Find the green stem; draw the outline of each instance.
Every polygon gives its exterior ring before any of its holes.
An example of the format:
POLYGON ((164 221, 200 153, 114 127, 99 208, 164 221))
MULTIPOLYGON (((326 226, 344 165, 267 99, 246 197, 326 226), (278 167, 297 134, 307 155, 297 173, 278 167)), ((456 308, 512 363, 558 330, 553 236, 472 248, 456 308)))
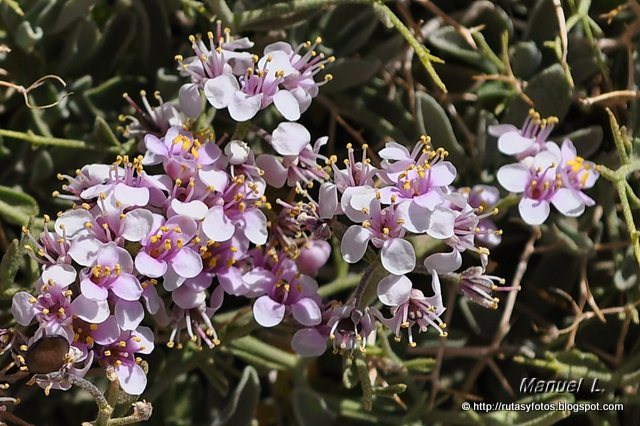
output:
POLYGON ((318 289, 318 294, 324 298, 349 289, 357 285, 361 278, 361 274, 349 274, 344 276, 336 278, 335 280, 329 283, 322 286, 318 289))
POLYGON ((274 18, 278 18, 296 13, 302 13, 330 6, 345 4, 371 4, 372 0, 291 0, 286 2, 278 2, 267 7, 263 8, 250 10, 242 12, 236 16, 236 27, 239 29, 244 29, 264 22, 274 18))
POLYGON ((232 31, 235 30, 234 25, 234 15, 232 11, 225 0, 207 0, 207 3, 211 9, 215 14, 217 18, 221 20, 223 24, 229 26, 232 31))
POLYGON ((622 164, 625 165, 629 163, 630 159, 629 155, 626 148, 622 137, 620 128, 613 112, 608 108, 606 110, 608 114, 610 119, 610 123, 616 148, 620 157, 622 164))
POLYGON ((251 124, 249 121, 243 121, 245 122, 241 122, 237 123, 237 124, 232 137, 232 140, 243 140, 245 139, 251 124))
POLYGON ((422 63, 424 67, 435 83, 443 92, 448 93, 445 85, 436 72, 432 64, 432 60, 437 61, 442 61, 431 55, 429 50, 414 37, 409 29, 393 12, 388 6, 380 2, 374 2, 373 5, 374 9, 383 17, 395 27, 413 49, 422 63))
POLYGON ((265 343, 259 339, 252 336, 246 336, 242 338, 235 339, 228 344, 232 353, 242 358, 262 364, 259 366, 274 365, 279 366, 283 369, 291 370, 296 366, 299 357, 295 355, 265 343))
MULTIPOLYGON (((14 139, 26 141, 34 145, 40 145, 51 146, 74 149, 97 150, 98 148, 90 146, 84 141, 72 139, 65 139, 53 137, 48 137, 34 134, 33 132, 22 132, 3 129, 0 129, 0 136, 2 136, 14 139)), ((119 147, 113 146, 106 149, 100 148, 102 150, 113 153, 120 153, 122 149, 119 147)))

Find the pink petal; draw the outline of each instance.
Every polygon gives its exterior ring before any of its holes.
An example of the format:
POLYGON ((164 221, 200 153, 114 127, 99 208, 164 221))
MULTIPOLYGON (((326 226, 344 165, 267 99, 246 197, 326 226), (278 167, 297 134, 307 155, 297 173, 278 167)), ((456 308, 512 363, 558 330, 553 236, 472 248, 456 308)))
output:
POLYGON ((178 251, 171 261, 171 265, 177 274, 185 278, 192 278, 198 275, 202 271, 203 267, 202 259, 199 254, 189 247, 184 247, 178 251))
POLYGON ((430 236, 437 239, 446 239, 452 237, 454 234, 454 228, 457 215, 455 212, 445 207, 436 207, 429 217, 429 226, 426 232, 430 236))
POLYGON ((152 213, 145 209, 136 209, 126 213, 126 214, 123 220, 123 230, 121 235, 128 241, 136 242, 140 241, 148 235, 153 229, 154 218, 152 213))
POLYGON ((236 122, 243 122, 252 119, 260 109, 262 100, 262 94, 258 94, 251 96, 249 96, 239 91, 234 93, 229 102, 228 109, 231 116, 236 122))
POLYGON ((516 155, 523 152, 529 148, 534 143, 534 139, 521 136, 519 132, 515 131, 510 131, 512 132, 507 132, 501 135, 498 140, 498 148, 501 153, 508 155, 516 155))
POLYGON ((333 218, 338 208, 338 202, 337 189, 336 185, 330 182, 325 182, 320 186, 318 202, 319 208, 318 214, 321 219, 328 219, 333 218))
POLYGON ((202 110, 202 101, 198 87, 196 84, 184 84, 179 91, 179 99, 180 109, 183 113, 189 117, 194 118, 198 117, 202 110))
POLYGON ((97 344, 103 345, 107 345, 112 343, 116 341, 121 333, 121 332, 116 319, 114 316, 109 316, 104 322, 97 324, 97 329, 91 332, 91 336, 97 344))
POLYGON ((371 235, 370 231, 358 225, 351 225, 343 235, 341 246, 341 252, 345 261, 349 263, 356 263, 362 258, 367 248, 371 235))
POLYGON ((415 252, 410 242, 401 238, 393 238, 385 241, 381 250, 381 261, 384 268, 391 273, 397 275, 403 275, 410 272, 415 268, 416 260, 415 252))
POLYGON ((521 216, 525 222, 531 225, 541 225, 548 217, 550 210, 549 202, 541 199, 540 201, 527 198, 522 198, 519 204, 519 211, 521 216))
POLYGON ((258 324, 264 327, 272 327, 279 324, 283 320, 285 312, 285 306, 273 300, 269 296, 265 295, 258 298, 254 303, 253 310, 254 318, 258 324))
POLYGON ((115 295, 122 299, 129 301, 136 301, 142 296, 143 290, 141 285, 136 277, 130 274, 123 273, 112 283, 111 290, 115 295))
POLYGON ((292 338, 291 345, 295 352, 304 357, 317 357, 321 355, 326 351, 327 343, 327 336, 322 335, 316 328, 309 328, 307 329, 302 329, 297 331, 292 338))
POLYGON ((72 313, 79 318, 91 323, 102 323, 107 319, 110 313, 108 303, 106 300, 98 301, 91 300, 82 295, 78 295, 75 300, 71 303, 72 313))
POLYGON ((209 210, 202 223, 202 229, 205 235, 210 239, 217 242, 223 242, 229 240, 233 235, 235 231, 235 225, 229 220, 225 214, 223 206, 214 206, 209 210))
POLYGON ((384 304, 388 306, 398 306, 406 302, 410 299, 411 291, 413 287, 411 282, 405 275, 389 275, 380 281, 377 288, 378 299, 384 304))
POLYGON ((124 392, 130 395, 141 395, 145 388, 146 388, 147 380, 146 376, 142 368, 137 363, 123 363, 123 364, 115 366, 115 370, 120 386, 124 392))
POLYGON ((120 183, 115 186, 114 194, 115 198, 126 206, 146 206, 149 201, 149 189, 145 187, 133 187, 120 183))
POLYGON ((239 88, 238 82, 233 75, 225 74, 206 81, 204 88, 205 95, 210 104, 214 106, 217 109, 222 109, 227 107, 234 94, 239 88))
POLYGON ((579 216, 585 211, 585 204, 573 191, 567 188, 560 188, 554 195, 551 201, 554 206, 564 215, 574 217, 579 216))
POLYGON ((429 272, 435 271, 442 274, 450 273, 456 271, 462 264, 462 258, 460 254, 457 250, 453 249, 451 253, 439 253, 433 254, 427 257, 424 262, 424 265, 429 272))
POLYGON ((307 326, 313 326, 321 323, 322 318, 322 314, 320 309, 315 301, 309 298, 302 298, 294 304, 290 305, 293 316, 300 324, 307 326))
POLYGON ((431 167, 431 184, 434 186, 447 186, 451 184, 454 180, 457 173, 456 169, 453 164, 447 161, 442 161, 444 162, 437 163, 431 167))
POLYGON ((59 235, 66 235, 67 238, 72 239, 76 238, 83 234, 89 234, 90 232, 85 225, 88 222, 93 222, 93 217, 89 211, 79 208, 72 210, 68 210, 56 220, 54 227, 56 231, 59 235))
POLYGON ((194 200, 189 202, 183 202, 178 200, 174 198, 171 202, 171 207, 176 214, 186 216, 196 220, 202 220, 205 216, 208 210, 207 205, 203 202, 198 200, 194 200))
POLYGON ((267 226, 267 219, 263 212, 257 209, 246 210, 243 215, 244 221, 243 233, 251 242, 257 245, 262 245, 266 243, 268 235, 267 226))
POLYGON ((206 300, 206 293, 203 291, 196 291, 186 285, 182 285, 171 293, 172 300, 176 303, 176 305, 183 309, 191 309, 202 305, 206 300))
POLYGON ((286 90, 279 90, 273 97, 273 101, 275 106, 285 119, 292 121, 297 121, 300 117, 300 107, 297 99, 293 94, 286 90))
POLYGON ((263 154, 256 157, 256 165, 265 172, 263 177, 268 184, 276 188, 280 188, 283 187, 287 179, 287 170, 278 159, 275 155, 263 154))
POLYGON ((95 284, 90 278, 90 276, 80 281, 80 286, 82 294, 89 299, 93 300, 98 301, 106 300, 108 296, 108 290, 95 284))
POLYGON ((115 305, 115 315, 118 324, 122 330, 135 330, 144 318, 144 311, 141 303, 137 301, 130 301, 119 299, 115 305))
POLYGON ((158 278, 164 275, 167 269, 167 265, 166 262, 157 260, 145 252, 146 251, 140 250, 136 256, 135 261, 135 266, 138 272, 141 274, 151 278, 158 278))
POLYGON ((11 311, 12 315, 18 324, 25 326, 29 325, 33 319, 36 313, 34 306, 35 305, 29 302, 34 299, 35 299, 33 295, 23 291, 16 293, 13 297, 11 311))
POLYGON ((271 143, 278 154, 283 155, 299 155, 302 151, 311 141, 311 136, 308 130, 303 125, 292 122, 285 122, 278 125, 278 126, 273 132, 271 143))
POLYGON ((506 190, 511 192, 520 193, 524 191, 529 179, 531 175, 529 168, 522 164, 518 163, 503 166, 498 170, 497 177, 499 182, 506 190))
POLYGON ((104 244, 91 235, 82 235, 72 241, 70 248, 69 247, 68 253, 72 259, 82 266, 91 266, 95 261, 99 250, 104 244))
POLYGON ((77 275, 75 270, 72 265, 62 264, 51 266, 44 270, 41 277, 43 282, 46 283, 52 282, 53 283, 61 288, 65 288, 75 281, 77 275))

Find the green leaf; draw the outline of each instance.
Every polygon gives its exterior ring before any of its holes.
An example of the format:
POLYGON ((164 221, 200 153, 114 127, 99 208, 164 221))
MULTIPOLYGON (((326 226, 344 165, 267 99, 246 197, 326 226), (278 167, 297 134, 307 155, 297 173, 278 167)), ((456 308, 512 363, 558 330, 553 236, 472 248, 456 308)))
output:
POLYGON ((552 40, 555 38, 559 31, 558 22, 556 16, 555 7, 552 0, 542 0, 536 2, 529 16, 526 30, 523 38, 533 40, 541 49, 545 41, 552 40))
POLYGON ((260 395, 260 382, 256 371, 252 366, 247 366, 244 370, 242 376, 238 385, 231 395, 231 397, 222 411, 212 424, 214 426, 221 426, 225 425, 232 426, 246 426, 250 425, 255 416, 255 414, 260 395))
POLYGON ((21 246, 18 240, 14 239, 10 244, 0 263, 0 292, 4 292, 4 290, 14 282, 16 274, 23 262, 24 251, 21 246))
POLYGON ((302 426, 325 426, 335 420, 337 416, 336 412, 328 407, 324 399, 318 394, 308 389, 297 387, 292 391, 292 402, 294 415, 298 424, 302 426))
POLYGON ((426 373, 430 372, 434 368, 436 364, 436 360, 432 358, 416 358, 410 360, 404 361, 403 364, 410 372, 422 373, 426 373))
POLYGON ((335 56, 339 58, 350 55, 361 47, 367 42, 378 25, 378 21, 372 8, 361 5, 346 5, 337 7, 332 11, 322 32, 323 36, 323 43, 329 46, 333 47, 335 56))
MULTIPOLYGON (((524 92, 534 103, 533 107, 544 117, 551 116, 556 116, 562 123, 568 111, 572 100, 572 91, 568 81, 560 64, 555 64, 538 74, 530 80, 524 92)), ((520 125, 528 113, 532 106, 525 102, 521 97, 517 97, 510 104, 504 122, 520 125)))
POLYGON ((399 384, 394 384, 382 387, 383 386, 376 386, 373 390, 375 395, 385 397, 393 398, 402 393, 406 391, 408 385, 401 383, 397 383, 399 384))
POLYGON ((632 247, 629 247, 626 251, 622 262, 618 266, 615 271, 613 281, 616 288, 621 291, 627 291, 633 288, 637 287, 640 274, 640 268, 635 258, 632 247))
POLYGON ((353 87, 361 85, 371 79, 380 69, 381 63, 377 58, 338 58, 331 66, 327 66, 327 72, 331 73, 333 78, 329 83, 324 86, 322 92, 325 94, 332 94, 341 92, 353 87))
POLYGON ((350 389, 354 388, 359 382, 359 377, 356 366, 352 357, 344 357, 343 360, 343 367, 342 382, 346 389, 350 389))
POLYGON ((440 51, 445 60, 452 59, 456 59, 472 65, 478 69, 488 72, 496 71, 494 66, 478 51, 473 49, 453 27, 447 26, 438 29, 430 33, 427 39, 430 43, 440 51))
POLYGON ((515 75, 520 78, 526 80, 532 77, 536 72, 542 61, 542 54, 534 42, 529 41, 527 42, 518 42, 512 45, 510 49, 510 64, 515 75))
POLYGON ((462 147, 457 140, 448 117, 444 110, 433 97, 424 92, 416 93, 416 117, 418 125, 418 131, 423 134, 430 136, 432 146, 437 147, 441 147, 448 151, 450 155, 450 160, 459 167, 464 167, 467 162, 467 157, 462 147))
POLYGON ((90 13, 90 9, 97 3, 97 0, 67 0, 64 5, 64 12, 59 15, 53 28, 50 33, 56 33, 64 30, 76 21, 86 16, 90 13))
POLYGON ((29 222, 29 218, 38 214, 39 212, 39 208, 36 200, 29 195, 19 190, 4 186, 0 186, 0 216, 9 223, 16 225, 25 225, 29 222))
POLYGON ((29 182, 32 185, 36 184, 52 177, 54 173, 54 161, 50 151, 46 149, 39 149, 33 156, 31 171, 29 182))
POLYGON ((373 401, 373 388, 369 374, 369 369, 366 362, 362 357, 358 356, 354 361, 361 386, 362 392, 363 392, 362 401, 363 407, 365 411, 369 411, 372 409, 373 401))

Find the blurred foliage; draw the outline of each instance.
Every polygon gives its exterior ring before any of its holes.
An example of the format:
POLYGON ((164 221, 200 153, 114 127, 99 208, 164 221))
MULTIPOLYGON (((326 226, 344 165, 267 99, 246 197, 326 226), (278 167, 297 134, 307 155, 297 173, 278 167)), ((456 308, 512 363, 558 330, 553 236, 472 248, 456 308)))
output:
MULTIPOLYGON (((519 125, 530 107, 561 120, 551 139, 572 138, 580 154, 612 169, 636 159, 640 121, 637 98, 639 3, 619 0, 418 0, 384 4, 365 0, 237 0, 1 0, 0 5, 0 43, 12 49, 0 53, 2 79, 24 87, 50 73, 66 80, 66 89, 51 80, 27 94, 33 105, 50 104, 71 93, 52 109, 28 109, 20 92, 12 88, 0 90, 0 247, 4 255, 0 267, 1 317, 9 326, 10 295, 33 282, 35 264, 25 261, 19 229, 30 217, 67 208, 65 201, 51 196, 58 172, 68 173, 90 162, 111 162, 116 153, 134 153, 134 142, 121 136, 119 116, 133 113, 121 94, 160 91, 165 100, 174 99, 181 83, 173 57, 189 53, 188 34, 208 32, 219 18, 237 33, 252 37, 257 52, 268 43, 282 38, 298 43, 322 35, 324 51, 338 58, 329 70, 334 76, 302 120, 314 135, 330 135, 329 152, 341 154, 347 142, 369 143, 374 152, 390 138, 409 145, 425 132, 450 152, 459 172, 458 185, 494 184, 496 168, 510 160, 498 154, 495 139, 486 135, 486 127, 499 121, 519 125), (606 106, 624 129, 612 132, 606 106), (616 137, 624 139, 626 159, 616 154, 616 137), (432 65, 443 84, 426 71, 432 65)), ((155 410, 149 425, 243 425, 257 419, 258 424, 434 424, 627 425, 639 422, 640 348, 637 307, 640 302, 640 270, 630 243, 638 241, 638 232, 628 228, 640 206, 631 194, 640 189, 637 168, 620 180, 629 208, 619 209, 618 193, 603 178, 591 194, 599 204, 577 219, 555 218, 534 232, 503 209, 500 224, 504 230, 503 244, 492 252, 491 271, 521 285, 523 289, 495 311, 483 310, 449 294, 448 339, 440 340, 434 332, 419 336, 416 349, 394 341, 381 330, 378 344, 345 365, 339 356, 328 353, 316 360, 302 360, 288 352, 291 331, 285 327, 258 332, 245 308, 217 315, 225 345, 212 351, 156 351, 149 357, 150 383, 142 398, 152 401, 155 410), (462 401, 508 401, 623 402, 626 408, 619 412, 462 412, 459 406, 462 401), (521 395, 518 387, 523 377, 558 378, 600 378, 608 390, 604 393, 521 395)), ((95 415, 95 404, 82 391, 54 392, 47 399, 38 388, 16 384, 10 389, 24 401, 13 413, 37 425, 76 424, 95 415)), ((337 266, 323 271, 319 281, 329 282, 323 295, 347 293, 358 281, 337 266)), ((271 128, 274 118, 268 112, 262 116, 264 128, 271 128)), ((28 226, 42 227, 41 219, 28 226)))

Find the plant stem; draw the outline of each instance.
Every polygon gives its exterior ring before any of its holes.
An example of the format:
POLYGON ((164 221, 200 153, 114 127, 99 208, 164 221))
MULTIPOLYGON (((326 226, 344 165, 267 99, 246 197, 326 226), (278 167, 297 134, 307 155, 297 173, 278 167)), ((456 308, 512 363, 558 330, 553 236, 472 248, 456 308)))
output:
POLYGON ((431 55, 429 50, 414 37, 409 29, 393 12, 386 4, 379 2, 374 2, 373 5, 374 9, 383 17, 395 27, 413 49, 422 63, 427 72, 436 84, 443 92, 447 93, 446 86, 434 69, 432 63, 432 59, 441 62, 441 60, 431 55))
MULTIPOLYGON (((99 149, 96 147, 92 147, 85 142, 80 140, 41 136, 29 131, 25 132, 14 131, 5 129, 0 129, 0 136, 2 136, 14 139, 26 141, 34 145, 43 145, 74 149, 95 150, 99 149)), ((120 153, 122 149, 119 147, 113 146, 106 149, 102 148, 99 150, 114 153, 120 153)))

